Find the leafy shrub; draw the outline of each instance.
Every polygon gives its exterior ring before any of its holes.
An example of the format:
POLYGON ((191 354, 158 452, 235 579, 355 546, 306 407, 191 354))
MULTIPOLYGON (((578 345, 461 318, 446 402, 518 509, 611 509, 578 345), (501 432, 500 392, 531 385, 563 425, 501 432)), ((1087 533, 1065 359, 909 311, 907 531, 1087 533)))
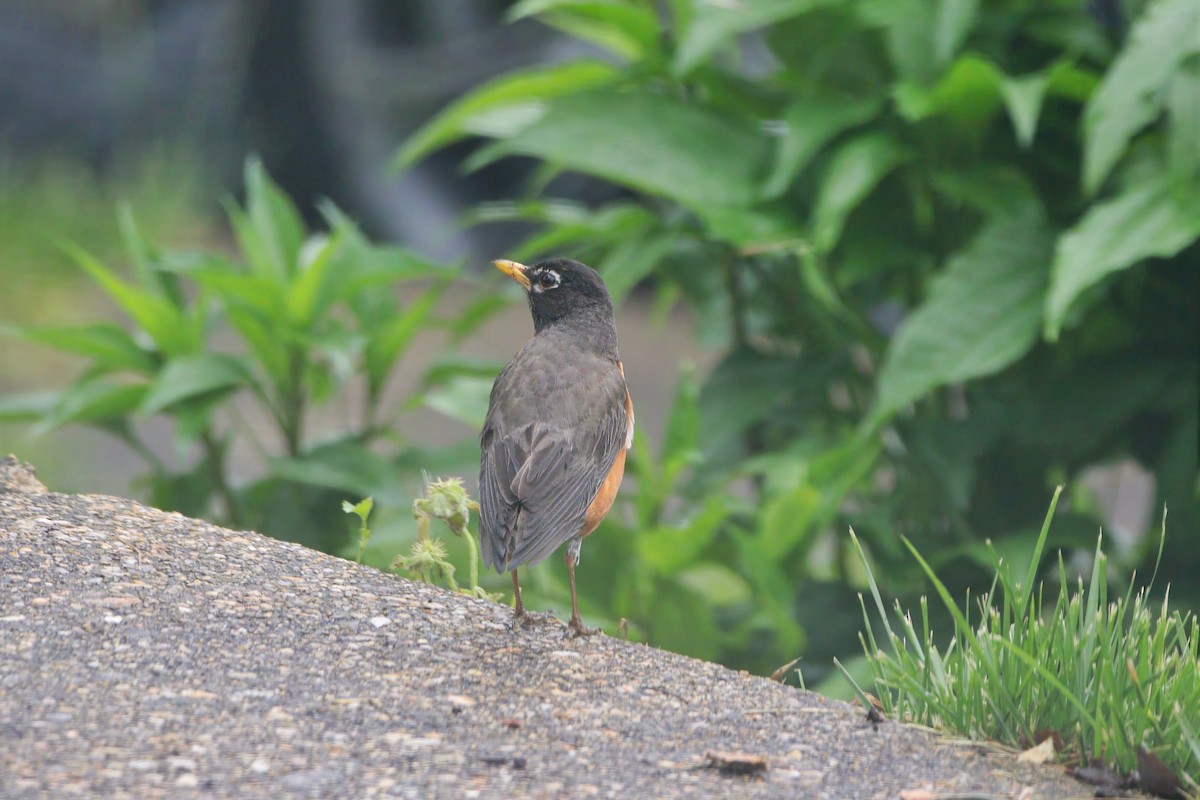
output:
MULTIPOLYGON (((1125 24, 1086 11, 1082 2, 1029 3, 1022 0, 744 0, 740 2, 523 0, 511 9, 597 46, 604 55, 500 76, 448 108, 400 147, 400 168, 453 141, 483 138, 467 169, 517 155, 541 164, 523 196, 478 210, 480 222, 527 220, 541 225, 513 258, 568 252, 600 268, 618 302, 638 283, 651 282, 663 307, 683 300, 696 311, 700 336, 722 349, 721 361, 696 389, 694 434, 685 448, 668 442, 658 463, 644 447, 634 455, 636 538, 595 537, 612 581, 584 581, 583 605, 632 617, 677 648, 765 670, 791 657, 806 634, 812 652, 844 652, 855 621, 841 582, 861 580, 843 532, 852 524, 896 586, 914 588, 924 580, 898 543, 902 531, 960 586, 986 578, 985 536, 1012 548, 1032 548, 1044 489, 1095 464, 1133 457, 1155 475, 1158 501, 1180 513, 1164 566, 1168 580, 1196 573, 1197 320, 1200 316, 1200 39, 1200 6, 1192 0, 1150 0, 1125 24), (620 189, 609 201, 594 205, 555 198, 555 178, 579 172, 620 189), (687 450, 687 469, 664 468, 687 450), (724 586, 720 602, 707 597, 710 585, 724 586)), ((1098 515, 1078 488, 1073 508, 1054 529, 1054 544, 1087 546, 1098 515)))
POLYGON ((492 366, 439 361, 402 398, 384 397, 389 374, 424 329, 444 328, 452 344, 466 335, 497 305, 489 300, 470 304, 454 317, 441 317, 437 303, 460 272, 430 263, 401 248, 374 246, 334 207, 323 208, 328 232, 308 233, 293 203, 274 186, 256 161, 246 165, 245 207, 230 203, 227 210, 240 255, 161 250, 143 239, 129 215, 121 222, 135 278, 129 283, 78 246, 66 246, 72 259, 122 311, 133 331, 109 322, 60 327, 9 327, 7 334, 84 357, 87 368, 68 388, 57 392, 9 396, 0 405, 0 420, 30 420, 41 433, 72 423, 94 425, 118 437, 147 460, 151 502, 161 507, 255 529, 334 552, 346 544, 347 530, 337 502, 347 494, 373 495, 401 508, 408 504, 397 474, 440 459, 415 448, 389 416, 389 409, 442 402, 458 381, 492 366), (138 422, 158 415, 172 420, 178 463, 172 463, 145 441, 138 422), (261 458, 261 475, 245 485, 234 485, 229 451, 235 441, 251 442, 261 458), (343 423, 332 432, 312 432, 314 414, 333 406, 343 423))

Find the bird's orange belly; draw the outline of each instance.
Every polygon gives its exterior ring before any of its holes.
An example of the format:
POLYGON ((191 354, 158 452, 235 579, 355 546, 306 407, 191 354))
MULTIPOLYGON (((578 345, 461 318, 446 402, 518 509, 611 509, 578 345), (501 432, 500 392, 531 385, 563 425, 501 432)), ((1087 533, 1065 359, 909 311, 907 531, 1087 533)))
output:
POLYGON ((626 458, 626 449, 621 449, 618 453, 612 467, 599 489, 596 496, 585 513, 584 524, 580 535, 584 537, 593 532, 610 510, 616 497, 623 478, 624 467, 626 458))

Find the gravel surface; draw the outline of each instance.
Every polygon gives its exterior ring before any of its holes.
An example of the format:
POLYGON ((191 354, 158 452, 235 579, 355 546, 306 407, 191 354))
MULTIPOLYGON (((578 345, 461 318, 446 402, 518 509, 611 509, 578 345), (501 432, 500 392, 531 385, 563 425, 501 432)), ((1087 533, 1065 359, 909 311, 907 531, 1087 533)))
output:
POLYGON ((1011 753, 956 743, 898 723, 869 724, 858 708, 757 677, 607 636, 572 639, 557 621, 511 632, 511 609, 413 582, 253 533, 235 532, 121 499, 49 493, 12 457, 0 462, 0 798, 352 797, 887 798, 922 789, 939 798, 1084 798, 1091 793, 1056 767, 1019 766, 1011 753), (741 752, 764 760, 767 768, 754 775, 730 774, 709 766, 711 750, 741 752))

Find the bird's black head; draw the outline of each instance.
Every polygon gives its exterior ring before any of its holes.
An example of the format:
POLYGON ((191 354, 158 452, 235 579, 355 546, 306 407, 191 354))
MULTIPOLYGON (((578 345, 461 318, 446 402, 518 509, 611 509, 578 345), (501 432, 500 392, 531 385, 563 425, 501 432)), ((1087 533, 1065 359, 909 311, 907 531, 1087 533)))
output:
POLYGON ((610 296, 600 276, 594 269, 574 260, 557 258, 541 261, 529 266, 510 261, 494 261, 494 265, 523 286, 527 293, 536 331, 538 332, 563 320, 574 320, 589 327, 613 327, 613 308, 610 296))

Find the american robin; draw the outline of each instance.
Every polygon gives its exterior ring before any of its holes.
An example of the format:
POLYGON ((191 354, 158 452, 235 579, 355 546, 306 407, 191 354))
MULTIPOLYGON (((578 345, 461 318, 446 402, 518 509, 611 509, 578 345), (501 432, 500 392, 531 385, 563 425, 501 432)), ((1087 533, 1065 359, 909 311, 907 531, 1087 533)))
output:
POLYGON ((566 542, 565 559, 569 574, 572 606, 570 628, 578 634, 586 633, 579 612, 574 575, 583 539, 594 530, 610 510, 622 480, 627 451, 634 437, 634 413, 618 352, 613 305, 599 273, 584 264, 568 259, 549 259, 530 266, 500 259, 492 263, 526 290, 536 333, 496 377, 481 437, 480 499, 481 547, 485 563, 500 572, 512 571, 516 621, 524 617, 517 567, 539 563, 566 542))

